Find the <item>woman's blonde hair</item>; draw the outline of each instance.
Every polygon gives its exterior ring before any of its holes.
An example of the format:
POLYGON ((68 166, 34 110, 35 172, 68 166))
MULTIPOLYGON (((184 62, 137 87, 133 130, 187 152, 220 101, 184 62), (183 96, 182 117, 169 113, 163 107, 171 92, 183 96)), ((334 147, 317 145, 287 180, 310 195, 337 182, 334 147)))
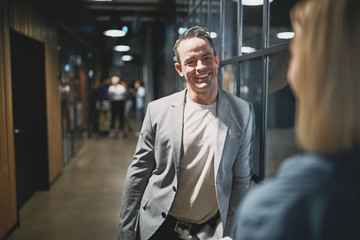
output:
POLYGON ((296 51, 297 55, 297 72, 295 78, 298 101, 297 112, 297 125, 298 139, 304 150, 323 152, 332 152, 360 146, 360 66, 359 62, 360 52, 360 0, 307 0, 299 3, 292 9, 290 14, 293 27, 295 31, 296 51))

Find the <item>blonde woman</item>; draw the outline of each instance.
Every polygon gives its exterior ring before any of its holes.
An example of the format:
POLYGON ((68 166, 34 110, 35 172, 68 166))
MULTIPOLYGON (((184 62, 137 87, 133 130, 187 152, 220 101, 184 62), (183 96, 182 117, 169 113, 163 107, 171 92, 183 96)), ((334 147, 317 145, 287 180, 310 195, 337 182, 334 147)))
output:
POLYGON ((245 198, 237 212, 237 224, 234 239, 239 240, 244 239, 275 240, 314 239, 360 239, 360 176, 359 172, 360 168, 360 67, 358 58, 360 54, 360 0, 312 0, 299 2, 291 12, 291 20, 296 34, 291 46, 291 60, 288 72, 288 81, 297 99, 297 129, 298 141, 304 152, 285 161, 282 165, 276 177, 250 192, 245 198))

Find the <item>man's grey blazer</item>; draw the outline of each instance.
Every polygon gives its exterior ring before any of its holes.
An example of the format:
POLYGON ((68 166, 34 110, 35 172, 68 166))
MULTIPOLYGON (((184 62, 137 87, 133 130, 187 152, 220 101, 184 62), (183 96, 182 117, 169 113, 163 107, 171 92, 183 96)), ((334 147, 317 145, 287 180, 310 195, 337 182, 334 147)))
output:
MULTIPOLYGON (((138 236, 142 239, 147 239, 153 235, 165 219, 171 207, 177 191, 178 185, 182 147, 184 101, 186 90, 182 91, 149 103, 134 156, 128 170, 123 194, 118 236, 119 240, 132 239, 137 219, 139 223, 138 236)), ((232 236, 234 225, 233 219, 235 210, 250 186, 252 171, 250 160, 255 125, 253 108, 251 104, 237 97, 222 90, 218 90, 218 129, 216 135, 217 141, 214 160, 217 199, 225 236, 232 236)))

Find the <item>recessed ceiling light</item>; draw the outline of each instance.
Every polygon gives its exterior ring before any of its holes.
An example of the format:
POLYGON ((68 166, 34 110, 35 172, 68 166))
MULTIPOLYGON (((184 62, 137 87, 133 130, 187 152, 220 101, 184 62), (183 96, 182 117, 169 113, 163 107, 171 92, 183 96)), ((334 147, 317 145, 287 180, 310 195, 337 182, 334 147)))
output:
POLYGON ((293 38, 295 34, 293 33, 295 32, 281 32, 277 34, 277 38, 280 39, 289 39, 293 38))
POLYGON ((210 32, 210 37, 213 39, 217 37, 217 33, 215 32, 210 32))
POLYGON ((244 46, 241 48, 242 53, 250 53, 255 52, 256 49, 252 47, 244 46))
POLYGON ((124 61, 129 61, 133 60, 133 56, 129 55, 123 55, 121 59, 124 61))
MULTIPOLYGON (((246 6, 258 6, 263 5, 264 1, 265 0, 242 0, 242 4, 246 6)), ((270 3, 274 1, 272 0, 269 1, 270 3)))
POLYGON ((185 27, 180 27, 178 30, 178 34, 180 35, 188 29, 185 27))
POLYGON ((126 35, 125 31, 116 29, 109 29, 111 30, 107 30, 103 32, 104 34, 105 35, 111 37, 122 37, 126 35))
POLYGON ((121 52, 125 52, 130 50, 130 46, 126 45, 118 45, 113 48, 115 51, 121 52))

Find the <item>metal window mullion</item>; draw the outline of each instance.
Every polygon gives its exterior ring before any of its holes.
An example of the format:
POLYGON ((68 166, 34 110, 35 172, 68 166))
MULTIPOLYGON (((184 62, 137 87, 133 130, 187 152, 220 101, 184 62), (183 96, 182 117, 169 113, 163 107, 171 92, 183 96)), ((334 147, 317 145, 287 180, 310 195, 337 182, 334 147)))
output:
POLYGON ((208 0, 208 5, 207 12, 208 10, 207 23, 208 29, 211 31, 213 31, 212 20, 212 0, 208 0))
POLYGON ((269 43, 270 19, 270 5, 269 0, 265 0, 264 2, 263 9, 263 27, 262 36, 263 40, 262 44, 263 49, 265 49, 269 47, 269 43))
MULTIPOLYGON (((188 9, 187 17, 185 18, 191 19, 191 17, 193 17, 193 21, 192 25, 194 24, 196 15, 196 9, 199 8, 200 8, 200 12, 201 10, 201 6, 200 6, 202 3, 202 1, 200 1, 196 4, 195 0, 191 0, 188 6, 189 6, 189 11, 188 9)), ((184 20, 187 22, 189 22, 188 20, 184 20)), ((200 13, 200 18, 201 16, 201 12, 200 13)), ((191 20, 189 21, 191 22, 191 20)))
POLYGON ((237 13, 238 17, 237 21, 237 25, 238 43, 238 56, 241 56, 242 54, 242 50, 241 52, 243 40, 243 11, 242 0, 238 0, 237 13))
POLYGON ((200 0, 198 8, 199 8, 200 16, 199 17, 199 21, 200 25, 199 23, 200 26, 204 26, 204 23, 202 21, 203 12, 202 11, 202 4, 203 0, 200 0))
MULTIPOLYGON (((220 62, 224 60, 224 55, 225 37, 225 0, 220 0, 220 32, 221 38, 220 57, 220 62)), ((223 88, 223 79, 224 67, 221 67, 220 70, 220 78, 218 84, 221 89, 223 88)))
MULTIPOLYGON (((267 125, 267 120, 268 98, 268 89, 269 67, 269 55, 263 55, 262 60, 263 58, 263 68, 262 91, 262 109, 261 128, 260 147, 261 151, 260 152, 260 162, 259 166, 260 170, 260 180, 265 179, 266 173, 266 147, 267 125)), ((270 19, 270 5, 269 0, 265 0, 263 7, 263 49, 267 49, 269 46, 269 31, 270 23, 269 25, 270 19)))
MULTIPOLYGON (((238 0, 237 11, 237 46, 238 44, 237 49, 238 56, 241 56, 242 54, 243 34, 243 11, 242 0, 238 0)), ((241 66, 240 68, 241 62, 238 62, 237 67, 237 77, 238 75, 237 82, 237 86, 236 93, 240 98, 241 88, 241 66)))

